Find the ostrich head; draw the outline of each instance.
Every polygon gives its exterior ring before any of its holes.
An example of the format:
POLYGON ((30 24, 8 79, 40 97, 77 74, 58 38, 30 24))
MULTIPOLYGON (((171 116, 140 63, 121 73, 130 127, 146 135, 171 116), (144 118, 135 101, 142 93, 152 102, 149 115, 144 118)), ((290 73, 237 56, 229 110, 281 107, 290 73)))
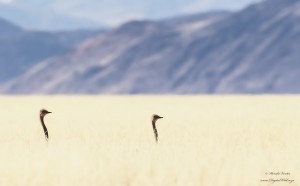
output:
POLYGON ((155 114, 153 114, 152 117, 152 121, 155 122, 159 119, 164 118, 162 117, 161 117, 155 114))
POLYGON ((43 117, 48 114, 53 112, 50 112, 44 109, 41 109, 40 112, 40 116, 43 117))

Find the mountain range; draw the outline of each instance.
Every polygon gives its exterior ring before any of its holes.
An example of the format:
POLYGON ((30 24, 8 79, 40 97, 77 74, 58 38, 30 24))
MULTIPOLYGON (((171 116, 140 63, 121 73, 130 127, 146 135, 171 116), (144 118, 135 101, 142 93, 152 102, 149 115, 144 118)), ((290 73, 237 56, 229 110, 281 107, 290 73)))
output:
POLYGON ((35 31, 28 31, 21 28, 13 24, 6 21, 0 18, 0 83, 2 83, 20 75, 35 65, 43 60, 57 55, 61 55, 74 48, 76 45, 89 38, 100 34, 102 32, 100 30, 90 31, 79 30, 75 31, 57 32, 35 31))
MULTIPOLYGON (((132 21, 92 37, 87 40, 81 42, 73 49, 50 58, 46 58, 28 67, 26 71, 17 75, 0 85, 0 92, 10 94, 146 94, 221 94, 300 93, 300 84, 297 79, 300 74, 300 0, 266 0, 236 12, 216 12, 204 15, 188 16, 161 21, 132 21)), ((35 53, 31 53, 30 57, 35 57, 35 53)))

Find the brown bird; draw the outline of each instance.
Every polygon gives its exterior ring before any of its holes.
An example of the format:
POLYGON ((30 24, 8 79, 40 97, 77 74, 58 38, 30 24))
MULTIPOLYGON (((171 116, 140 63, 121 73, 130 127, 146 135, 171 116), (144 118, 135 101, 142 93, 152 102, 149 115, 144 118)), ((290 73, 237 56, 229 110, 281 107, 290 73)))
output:
POLYGON ((152 117, 152 125, 155 137, 156 143, 158 143, 158 133, 156 127, 156 122, 159 118, 160 119, 164 117, 161 117, 155 114, 153 114, 152 117))
POLYGON ((51 112, 50 112, 44 109, 41 109, 40 112, 40 119, 44 132, 46 140, 47 141, 48 141, 49 135, 48 136, 48 131, 44 122, 44 116, 50 113, 53 113, 51 112))

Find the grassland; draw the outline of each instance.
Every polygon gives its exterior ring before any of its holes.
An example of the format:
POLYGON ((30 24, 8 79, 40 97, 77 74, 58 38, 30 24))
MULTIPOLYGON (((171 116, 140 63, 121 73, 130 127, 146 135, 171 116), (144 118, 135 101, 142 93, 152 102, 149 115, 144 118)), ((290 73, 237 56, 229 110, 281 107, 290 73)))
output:
POLYGON ((1 96, 0 101, 0 185, 34 185, 38 186, 55 185, 131 185, 144 186, 175 185, 186 186, 190 185, 233 186, 280 185, 300 185, 300 96, 139 96, 94 96, 66 97, 62 96, 42 97, 9 97, 1 96), (50 140, 46 144, 42 128, 39 122, 39 111, 42 107, 54 112, 46 116, 45 121, 49 131, 50 140), (165 118, 158 121, 159 144, 155 144, 150 118, 155 112, 165 118), (284 178, 288 181, 271 181, 284 178), (282 175, 283 172, 290 175, 282 175))

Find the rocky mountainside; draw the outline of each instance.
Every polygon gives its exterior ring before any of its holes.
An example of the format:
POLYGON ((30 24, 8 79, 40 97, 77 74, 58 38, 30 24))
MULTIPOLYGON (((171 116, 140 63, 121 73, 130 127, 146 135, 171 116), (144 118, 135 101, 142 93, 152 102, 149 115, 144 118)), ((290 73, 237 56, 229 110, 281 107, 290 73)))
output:
POLYGON ((300 84, 297 80, 300 74, 300 0, 267 0, 260 3, 252 5, 238 12, 219 16, 209 16, 204 19, 189 21, 181 21, 170 24, 165 22, 135 21, 127 23, 100 36, 80 45, 73 51, 61 56, 45 60, 32 68, 24 74, 10 81, 1 87, 0 90, 5 93, 32 93, 55 94, 86 94, 109 93, 124 93, 128 94, 147 93, 153 94, 160 93, 192 94, 199 93, 300 93, 300 84))

